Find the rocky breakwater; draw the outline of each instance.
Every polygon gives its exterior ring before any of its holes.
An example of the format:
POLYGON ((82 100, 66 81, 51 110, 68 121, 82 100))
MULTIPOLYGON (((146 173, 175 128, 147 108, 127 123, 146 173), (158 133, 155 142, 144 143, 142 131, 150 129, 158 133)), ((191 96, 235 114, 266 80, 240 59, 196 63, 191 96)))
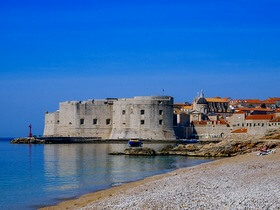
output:
POLYGON ((9 143, 14 144, 43 144, 46 142, 43 140, 37 139, 34 137, 24 137, 22 138, 15 138, 9 143))
POLYGON ((218 143, 212 143, 203 145, 199 144, 189 144, 185 145, 169 146, 165 147, 157 152, 158 155, 182 155, 189 156, 210 157, 229 157, 247 153, 260 150, 265 147, 268 149, 272 149, 280 146, 280 141, 254 140, 237 141, 235 140, 224 140, 218 143))
POLYGON ((204 157, 229 157, 247 153, 260 150, 263 148, 272 149, 280 147, 280 140, 242 140, 244 141, 238 140, 223 140, 218 143, 200 144, 180 144, 175 146, 169 145, 165 147, 158 151, 149 148, 143 147, 145 148, 129 148, 124 150, 124 152, 113 152, 109 154, 114 155, 144 155, 148 156, 161 155, 179 155, 183 156, 204 157))
POLYGON ((128 148, 123 151, 125 152, 113 152, 108 154, 113 155, 136 155, 153 156, 157 155, 156 151, 150 148, 145 147, 141 148, 136 148, 136 147, 134 148, 128 148))

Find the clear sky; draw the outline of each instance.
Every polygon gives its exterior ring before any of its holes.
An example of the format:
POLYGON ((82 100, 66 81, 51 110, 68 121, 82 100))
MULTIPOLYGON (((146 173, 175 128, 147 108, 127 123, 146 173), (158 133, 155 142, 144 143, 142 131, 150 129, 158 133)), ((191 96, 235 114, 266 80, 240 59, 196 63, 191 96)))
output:
POLYGON ((98 1, 48 0, 11 0, 0 2, 0 136, 24 136, 28 134, 28 125, 32 122, 35 135, 43 134, 44 112, 57 110, 59 101, 114 97, 131 97, 137 95, 161 95, 164 88, 166 95, 174 96, 176 102, 192 101, 198 91, 203 89, 208 97, 216 96, 238 98, 265 98, 271 96, 280 96, 280 0, 171 0, 98 1))

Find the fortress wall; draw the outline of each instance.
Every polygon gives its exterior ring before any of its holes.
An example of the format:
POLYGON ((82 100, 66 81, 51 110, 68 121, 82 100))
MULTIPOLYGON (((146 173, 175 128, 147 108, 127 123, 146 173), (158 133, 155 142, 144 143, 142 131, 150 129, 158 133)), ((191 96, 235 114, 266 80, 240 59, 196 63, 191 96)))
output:
POLYGON ((112 105, 109 105, 106 100, 95 101, 89 100, 91 101, 77 102, 78 101, 72 102, 66 102, 60 103, 60 123, 58 131, 59 136, 84 137, 100 137, 103 139, 108 139, 111 132, 112 126, 112 105), (108 125, 106 122, 109 118, 110 122, 108 125), (93 123, 94 119, 96 119, 96 123, 93 123))
POLYGON ((44 135, 47 136, 52 136, 56 134, 57 132, 57 127, 59 123, 59 111, 55 111, 57 112, 49 113, 45 113, 45 118, 44 135))
POLYGON ((113 127, 112 132, 110 137, 111 139, 126 138, 124 139, 131 138, 154 139, 175 139, 173 127, 173 98, 167 96, 165 97, 137 97, 126 99, 120 99, 114 102, 113 111, 113 127))
POLYGON ((126 139, 131 138, 154 139, 158 139, 162 140, 167 139, 175 139, 173 127, 173 98, 168 96, 164 96, 162 97, 139 97, 119 99, 93 100, 83 101, 71 101, 59 103, 59 112, 46 114, 45 119, 45 127, 44 136, 95 137, 106 139, 126 139))
POLYGON ((231 116, 226 118, 226 119, 231 126, 240 125, 240 126, 245 123, 245 114, 234 114, 231 116))
POLYGON ((230 135, 231 131, 230 127, 226 127, 228 126, 223 124, 218 125, 214 125, 210 124, 212 125, 196 125, 193 130, 194 130, 193 133, 197 136, 201 138, 213 138, 222 137, 226 137, 230 135))
POLYGON ((248 129, 248 134, 250 135, 254 135, 263 136, 268 130, 272 129, 276 129, 280 127, 280 123, 277 123, 269 122, 266 120, 246 120, 245 123, 248 129))

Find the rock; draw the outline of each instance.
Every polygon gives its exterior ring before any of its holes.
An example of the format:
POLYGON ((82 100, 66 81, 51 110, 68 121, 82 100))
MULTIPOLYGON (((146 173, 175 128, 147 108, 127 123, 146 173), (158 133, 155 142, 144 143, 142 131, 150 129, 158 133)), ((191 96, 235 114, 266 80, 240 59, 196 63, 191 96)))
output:
POLYGON ((223 140, 218 143, 198 144, 193 144, 173 146, 168 146, 157 152, 158 155, 181 155, 190 156, 213 157, 229 157, 247 153, 259 150, 264 147, 271 149, 276 147, 280 147, 280 141, 265 141, 261 140, 259 141, 247 140, 243 141, 229 140, 223 140))
POLYGON ((22 138, 16 138, 14 139, 9 143, 14 144, 44 144, 45 142, 46 141, 39 139, 34 138, 36 137, 24 137, 22 138))
POLYGON ((263 139, 280 139, 280 129, 273 129, 275 130, 270 130, 266 132, 265 137, 264 135, 263 139))
POLYGON ((144 148, 128 148, 124 150, 124 154, 127 155, 140 155, 155 156, 156 154, 155 150, 154 150, 150 148, 142 147, 144 148))
POLYGON ((110 152, 109 155, 125 155, 125 153, 123 152, 110 152))

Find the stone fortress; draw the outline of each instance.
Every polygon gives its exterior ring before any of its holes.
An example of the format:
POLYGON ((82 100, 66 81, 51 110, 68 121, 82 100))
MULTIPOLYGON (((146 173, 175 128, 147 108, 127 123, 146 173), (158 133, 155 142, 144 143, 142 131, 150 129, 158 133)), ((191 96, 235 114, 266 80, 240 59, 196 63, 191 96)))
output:
POLYGON ((45 121, 44 136, 49 137, 90 137, 98 139, 123 139, 136 138, 147 139, 170 140, 175 139, 173 127, 173 98, 169 96, 158 96, 154 97, 115 98, 109 98, 102 100, 74 101, 69 101, 60 103, 58 111, 45 114, 45 121))
POLYGON ((203 139, 237 137, 255 137, 263 136, 267 131, 280 128, 280 98, 269 98, 263 101, 256 99, 243 99, 233 100, 228 97, 224 98, 217 97, 211 98, 205 97, 202 91, 194 99, 192 104, 188 103, 173 103, 173 98, 170 96, 146 96, 130 98, 109 98, 102 100, 74 101, 60 102, 58 111, 51 113, 46 112, 44 134, 45 137, 89 137, 95 139, 127 139, 134 138, 158 140, 169 140, 195 138, 203 139))

